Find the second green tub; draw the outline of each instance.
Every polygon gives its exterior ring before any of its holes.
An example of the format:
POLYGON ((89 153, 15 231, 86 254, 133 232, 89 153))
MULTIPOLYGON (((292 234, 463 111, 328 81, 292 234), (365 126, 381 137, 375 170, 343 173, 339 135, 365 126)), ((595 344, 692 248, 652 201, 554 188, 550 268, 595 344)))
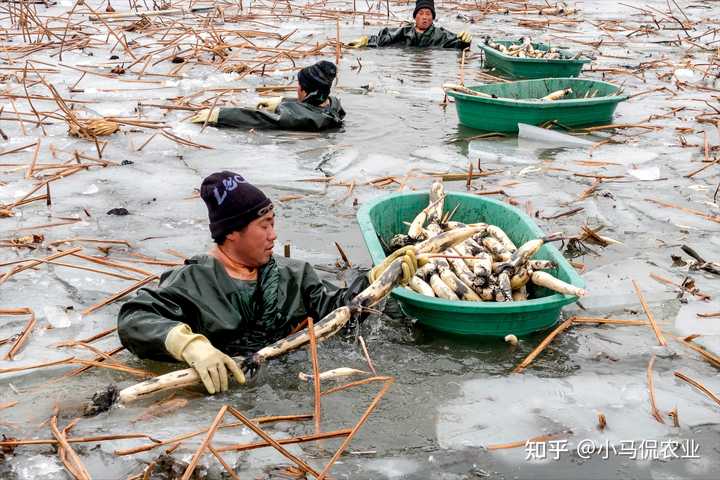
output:
POLYGON ((611 123, 617 105, 628 98, 620 93, 620 88, 607 82, 569 78, 552 78, 488 84, 468 88, 497 98, 490 98, 451 91, 447 94, 455 100, 458 117, 461 124, 479 130, 494 132, 518 132, 518 123, 537 125, 556 120, 561 125, 572 127, 611 123), (562 99, 542 102, 541 98, 553 92, 571 87, 573 93, 562 99))

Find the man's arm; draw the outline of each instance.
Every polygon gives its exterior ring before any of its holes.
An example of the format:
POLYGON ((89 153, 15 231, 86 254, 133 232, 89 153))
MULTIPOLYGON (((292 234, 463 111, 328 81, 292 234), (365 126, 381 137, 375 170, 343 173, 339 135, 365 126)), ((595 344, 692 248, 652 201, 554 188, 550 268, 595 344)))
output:
POLYGON ((367 46, 373 48, 395 45, 401 43, 405 43, 407 36, 407 30, 412 27, 404 26, 406 27, 394 28, 396 29, 385 28, 378 33, 379 34, 369 36, 367 46))
POLYGON ((180 287, 175 287, 170 283, 157 289, 141 289, 135 298, 122 306, 118 319, 118 331, 122 344, 139 357, 165 361, 183 361, 192 367, 199 375, 207 391, 211 394, 229 389, 228 370, 240 384, 245 383, 245 376, 233 359, 213 346, 211 342, 196 329, 200 316, 199 308, 185 295, 180 287))
POLYGON ((354 269, 347 272, 347 287, 340 288, 328 283, 322 281, 309 263, 304 265, 303 277, 301 286, 306 308, 312 317, 317 321, 339 307, 348 305, 352 299, 369 285, 366 271, 354 269))
POLYGON ((316 132, 342 126, 342 119, 345 113, 340 105, 339 100, 334 99, 332 108, 326 108, 316 107, 296 101, 290 101, 284 102, 278 107, 277 112, 278 118, 276 126, 278 128, 287 130, 310 131, 316 132))
POLYGON ((444 48, 453 48, 460 49, 469 48, 471 44, 469 40, 472 38, 467 32, 461 32, 460 34, 456 34, 441 27, 436 27, 433 32, 432 45, 444 48))
POLYGON ((172 288, 160 287, 156 289, 143 288, 139 290, 137 295, 122 306, 118 316, 118 332, 122 345, 139 357, 165 361, 176 361, 166 348, 165 341, 170 330, 186 323, 193 329, 195 322, 191 321, 194 316, 191 312, 185 312, 181 303, 172 293, 172 288))
POLYGON ((219 127, 242 128, 246 129, 255 128, 263 128, 268 129, 277 128, 278 115, 268 111, 238 107, 225 107, 219 109, 218 117, 214 125, 219 127))

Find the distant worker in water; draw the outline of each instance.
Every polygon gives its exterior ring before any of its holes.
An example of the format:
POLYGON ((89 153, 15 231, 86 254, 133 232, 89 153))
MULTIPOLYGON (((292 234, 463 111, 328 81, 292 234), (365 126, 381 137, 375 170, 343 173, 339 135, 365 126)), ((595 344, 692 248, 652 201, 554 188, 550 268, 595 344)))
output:
POLYGON ((432 24, 436 16, 434 5, 434 0, 417 0, 413 14, 414 22, 399 28, 391 29, 386 27, 376 35, 360 37, 345 45, 350 48, 397 46, 450 48, 462 49, 470 47, 472 36, 469 32, 465 31, 456 34, 432 24))
POLYGON ((338 71, 334 63, 327 61, 321 61, 311 66, 306 67, 298 72, 297 98, 270 97, 258 103, 255 109, 249 108, 218 108, 201 110, 190 120, 195 123, 205 123, 219 127, 295 130, 304 131, 319 131, 341 127, 345 113, 338 98, 330 96, 331 87, 338 71))

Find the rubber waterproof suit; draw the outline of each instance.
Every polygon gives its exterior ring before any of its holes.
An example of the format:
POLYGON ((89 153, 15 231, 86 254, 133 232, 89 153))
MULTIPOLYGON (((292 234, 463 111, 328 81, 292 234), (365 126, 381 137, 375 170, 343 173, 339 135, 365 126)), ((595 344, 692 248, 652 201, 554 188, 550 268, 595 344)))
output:
POLYGON ((283 257, 272 257, 268 263, 259 269, 257 282, 247 282, 231 278, 221 263, 209 255, 198 255, 186 261, 186 265, 162 274, 158 288, 141 288, 135 297, 122 305, 118 318, 118 331, 122 345, 139 357, 165 361, 175 361, 167 351, 164 343, 169 330, 181 323, 189 325, 193 332, 205 335, 216 348, 231 356, 246 356, 288 335, 294 327, 310 315, 316 322, 335 309, 346 304, 368 285, 367 276, 354 269, 347 288, 339 288, 320 280, 310 263, 283 257))
POLYGON ((319 131, 341 127, 345 113, 338 98, 334 97, 328 97, 329 105, 324 107, 316 106, 308 102, 300 102, 295 99, 284 99, 278 106, 275 112, 243 108, 221 108, 216 125, 222 127, 293 130, 302 131, 319 131))
POLYGON ((402 27, 393 29, 385 28, 376 35, 371 35, 368 39, 368 47, 402 46, 415 47, 428 47, 451 48, 461 49, 469 47, 470 44, 462 42, 455 34, 441 27, 437 27, 433 25, 427 30, 421 33, 416 31, 414 23, 402 27))

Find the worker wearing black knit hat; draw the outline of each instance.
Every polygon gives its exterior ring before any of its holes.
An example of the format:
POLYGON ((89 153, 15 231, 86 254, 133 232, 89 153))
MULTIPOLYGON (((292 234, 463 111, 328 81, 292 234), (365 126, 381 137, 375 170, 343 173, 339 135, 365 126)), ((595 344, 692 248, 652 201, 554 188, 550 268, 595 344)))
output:
POLYGON ((256 108, 220 108, 202 110, 190 120, 195 123, 209 124, 220 127, 317 131, 341 127, 345 113, 338 98, 330 96, 331 88, 336 76, 337 68, 334 63, 324 60, 300 70, 297 76, 297 99, 278 97, 269 97, 257 103, 256 108))
POLYGON ((470 47, 472 36, 469 32, 465 31, 455 34, 440 27, 436 27, 433 23, 436 17, 436 12, 433 0, 417 0, 413 13, 414 23, 395 29, 385 28, 375 35, 360 37, 345 45, 349 48, 397 46, 422 47, 426 48, 432 47, 464 49, 470 47))
POLYGON ((336 76, 337 68, 334 63, 327 61, 321 61, 313 65, 302 69, 298 73, 298 98, 306 102, 319 106, 323 105, 327 100, 329 96, 332 84, 336 76))
POLYGON ((413 18, 415 18, 420 10, 424 8, 428 9, 431 11, 433 19, 437 18, 434 6, 434 0, 417 0, 415 8, 413 12, 413 18))
MULTIPOLYGON (((207 206, 210 233, 216 245, 205 255, 197 255, 185 261, 184 265, 162 275, 158 288, 141 287, 136 296, 121 307, 118 317, 118 331, 122 344, 138 357, 164 361, 183 361, 196 371, 209 393, 227 390, 229 386, 229 372, 240 384, 245 382, 244 374, 230 356, 247 356, 286 337, 303 326, 309 316, 318 321, 340 307, 345 306, 370 283, 368 277, 378 278, 391 262, 386 261, 373 268, 370 275, 355 269, 345 273, 346 288, 340 288, 321 280, 308 262, 273 255, 273 247, 277 236, 275 232, 275 214, 271 200, 259 189, 236 172, 222 171, 211 174, 202 183, 199 194, 207 206)), ((417 267, 417 261, 414 255, 398 251, 388 259, 400 258, 409 281, 417 267)))
POLYGON ((261 190, 247 182, 242 176, 228 171, 222 171, 208 176, 201 185, 200 194, 208 210, 210 232, 213 239, 217 244, 222 244, 227 234, 236 231, 242 230, 253 221, 272 211, 273 206, 271 201, 261 190))

